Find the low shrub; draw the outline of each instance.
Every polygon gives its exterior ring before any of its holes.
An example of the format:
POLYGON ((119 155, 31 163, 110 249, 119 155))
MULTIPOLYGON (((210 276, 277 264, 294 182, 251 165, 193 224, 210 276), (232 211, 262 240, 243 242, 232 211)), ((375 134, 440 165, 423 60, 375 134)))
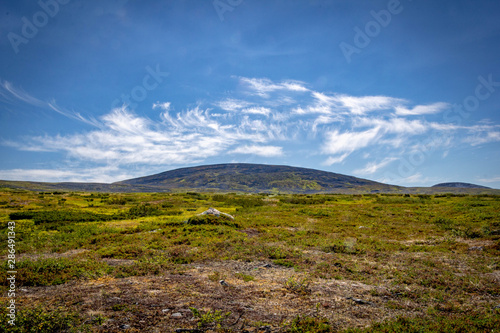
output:
MULTIPOLYGON (((25 333, 54 332, 77 332, 90 331, 90 325, 84 325, 81 318, 78 313, 65 311, 61 308, 53 309, 47 309, 40 306, 27 308, 24 306, 17 311, 16 316, 15 325, 10 325, 9 322, 10 318, 7 312, 7 304, 2 304, 0 312, 0 332, 25 333)), ((102 321, 96 321, 92 320, 93 323, 100 325, 102 321)))
POLYGON ((218 216, 207 214, 205 215, 197 215, 192 217, 188 219, 187 224, 196 225, 206 225, 204 224, 213 225, 225 225, 233 227, 238 227, 240 226, 236 223, 230 218, 226 216, 222 215, 218 216))

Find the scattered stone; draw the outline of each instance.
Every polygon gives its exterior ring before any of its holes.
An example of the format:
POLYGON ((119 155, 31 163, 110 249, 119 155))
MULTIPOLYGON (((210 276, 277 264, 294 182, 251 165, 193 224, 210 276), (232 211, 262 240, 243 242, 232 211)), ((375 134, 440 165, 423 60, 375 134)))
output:
POLYGON ((127 324, 123 324, 119 326, 120 329, 125 330, 129 329, 130 327, 131 326, 127 324))
POLYGON ((221 286, 225 287, 229 287, 228 282, 227 284, 224 280, 220 280, 219 282, 221 285, 221 286))
POLYGON ((470 251, 481 251, 485 248, 482 246, 473 246, 468 249, 470 251))
POLYGON ((171 318, 179 319, 183 317, 181 313, 177 312, 175 314, 174 312, 171 316, 171 318))
POLYGON ((165 313, 169 312, 171 310, 169 309, 162 309, 162 312, 165 313))
POLYGON ((268 263, 262 266, 264 268, 271 268, 272 266, 272 265, 268 263))

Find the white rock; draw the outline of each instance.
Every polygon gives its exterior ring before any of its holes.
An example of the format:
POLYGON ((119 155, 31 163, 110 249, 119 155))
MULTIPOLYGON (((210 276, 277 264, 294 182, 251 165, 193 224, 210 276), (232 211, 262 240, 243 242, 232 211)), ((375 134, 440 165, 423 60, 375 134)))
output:
POLYGON ((234 217, 226 213, 221 212, 218 210, 214 208, 210 207, 209 209, 197 215, 213 215, 218 217, 222 215, 227 217, 231 219, 232 220, 234 220, 234 217))

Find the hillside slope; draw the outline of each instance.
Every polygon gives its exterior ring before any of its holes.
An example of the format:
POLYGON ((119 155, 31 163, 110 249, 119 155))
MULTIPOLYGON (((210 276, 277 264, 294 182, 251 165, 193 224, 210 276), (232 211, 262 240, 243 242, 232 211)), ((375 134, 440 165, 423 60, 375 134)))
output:
POLYGON ((164 189, 184 189, 259 192, 283 192, 306 193, 329 192, 392 192, 402 188, 355 177, 318 170, 294 167, 256 164, 217 164, 177 169, 149 176, 127 180, 115 183, 116 185, 151 186, 164 189))

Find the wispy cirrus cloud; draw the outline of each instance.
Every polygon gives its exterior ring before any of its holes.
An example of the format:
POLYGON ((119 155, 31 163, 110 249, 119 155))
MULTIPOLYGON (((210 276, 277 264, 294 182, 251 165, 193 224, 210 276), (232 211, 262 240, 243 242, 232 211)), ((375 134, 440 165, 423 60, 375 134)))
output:
POLYGON ((400 105, 406 102, 404 99, 395 98, 386 96, 362 96, 362 97, 343 95, 339 95, 334 98, 340 103, 342 107, 348 110, 355 115, 361 115, 373 111, 377 111, 395 109, 400 105))
POLYGON ((356 132, 349 132, 351 131, 341 132, 336 130, 329 132, 325 135, 325 141, 323 145, 322 151, 327 154, 335 154, 348 152, 349 153, 376 143, 377 139, 381 137, 381 133, 379 128, 375 127, 364 131, 356 132))
POLYGON ((235 99, 230 98, 225 100, 214 103, 214 105, 225 111, 238 111, 244 108, 246 108, 252 105, 252 103, 246 101, 235 99))
POLYGON ((334 164, 341 163, 351 154, 349 153, 344 153, 344 154, 336 156, 331 156, 326 159, 322 164, 323 165, 330 166, 334 164))
POLYGON ((22 103, 41 108, 48 110, 54 111, 68 118, 94 126, 99 127, 100 123, 94 118, 85 118, 80 113, 63 108, 58 106, 55 100, 48 102, 43 101, 33 96, 21 89, 16 87, 9 82, 8 81, 0 80, 0 96, 3 101, 15 105, 22 103))
POLYGON ((405 107, 396 107, 395 110, 397 115, 405 116, 420 115, 433 114, 438 113, 445 110, 451 106, 447 103, 440 102, 427 105, 420 105, 410 109, 405 107))
POLYGON ((392 162, 397 160, 397 158, 393 157, 388 157, 390 158, 385 158, 381 161, 379 162, 375 162, 375 161, 367 163, 364 168, 355 170, 352 172, 355 174, 368 175, 376 173, 378 170, 386 166, 392 162))
POLYGON ((314 101, 305 107, 300 106, 294 110, 295 113, 300 114, 325 114, 348 115, 362 115, 369 112, 374 111, 394 110, 398 107, 407 103, 407 100, 385 96, 351 96, 343 94, 338 94, 330 95, 320 92, 312 91, 311 95, 314 101))
MULTIPOLYGON (((351 96, 344 94, 314 91, 299 81, 287 81, 275 82, 266 78, 238 78, 238 88, 224 99, 199 102, 197 106, 184 109, 167 101, 158 101, 152 105, 152 109, 159 111, 157 118, 141 116, 124 107, 114 109, 95 119, 87 119, 74 112, 70 112, 54 103, 40 100, 2 80, 0 87, 0 98, 11 103, 23 102, 35 106, 50 109, 77 121, 93 124, 96 129, 65 135, 49 135, 25 137, 18 140, 4 140, 1 144, 21 150, 35 152, 63 152, 74 161, 78 161, 82 164, 95 163, 96 167, 111 167, 122 171, 133 165, 143 170, 154 167, 201 163, 211 158, 234 155, 249 155, 268 158, 297 155, 296 151, 283 148, 306 142, 309 148, 305 156, 321 156, 324 165, 344 163, 357 153, 373 156, 363 167, 355 170, 357 174, 374 175, 388 167, 404 152, 410 152, 422 145, 431 145, 436 149, 442 148, 448 150, 457 145, 464 144, 472 146, 500 141, 500 125, 485 123, 471 126, 457 125, 424 119, 426 115, 434 115, 450 106, 444 102, 416 105, 403 98, 387 96, 351 96), (384 159, 377 158, 381 153, 384 159)), ((72 174, 60 174, 61 178, 70 179, 72 174)), ((127 174, 127 172, 115 172, 110 174, 127 174)))
POLYGON ((266 78, 252 78, 240 77, 240 83, 247 86, 250 92, 255 94, 261 97, 269 98, 271 92, 279 91, 283 91, 306 92, 310 90, 305 87, 304 82, 289 80, 276 83, 266 78))

